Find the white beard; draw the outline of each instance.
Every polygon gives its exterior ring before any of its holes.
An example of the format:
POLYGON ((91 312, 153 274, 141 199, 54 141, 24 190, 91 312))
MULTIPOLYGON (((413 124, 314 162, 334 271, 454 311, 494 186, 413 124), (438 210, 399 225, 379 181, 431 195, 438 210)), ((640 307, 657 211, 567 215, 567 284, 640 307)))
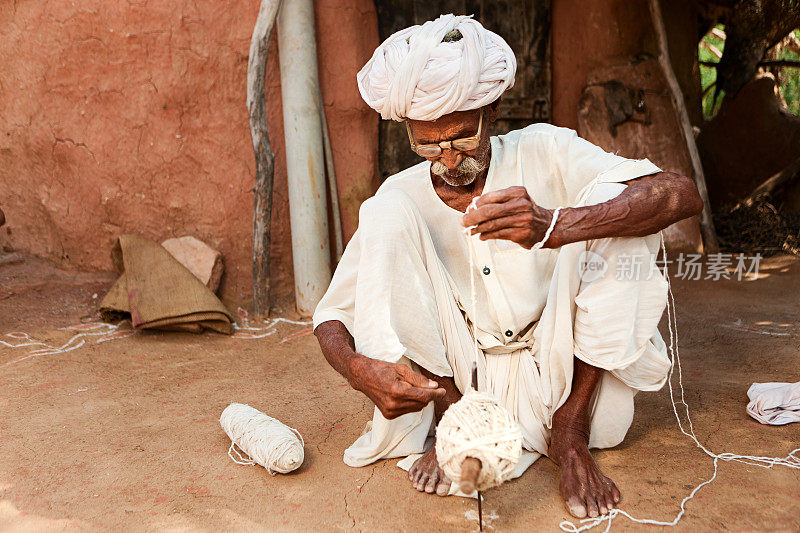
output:
POLYGON ((455 175, 448 175, 449 170, 447 166, 438 161, 433 162, 431 166, 431 172, 443 179, 448 185, 455 186, 463 186, 468 185, 475 181, 480 173, 486 168, 486 165, 481 163, 476 159, 472 157, 465 157, 455 170, 455 175))

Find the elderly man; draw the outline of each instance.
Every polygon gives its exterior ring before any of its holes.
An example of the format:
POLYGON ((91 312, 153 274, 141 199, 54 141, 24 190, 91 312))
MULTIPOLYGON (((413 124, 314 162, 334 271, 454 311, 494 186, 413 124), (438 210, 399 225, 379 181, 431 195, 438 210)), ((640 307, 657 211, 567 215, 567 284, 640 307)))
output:
POLYGON ((382 44, 356 78, 363 98, 386 119, 405 121, 412 150, 428 160, 392 176, 361 206, 359 225, 314 316, 315 332, 327 361, 376 406, 372 422, 343 456, 349 466, 363 466, 383 458, 423 453, 408 472, 415 489, 444 496, 456 490, 440 470, 430 438, 441 415, 470 387, 472 361, 477 361, 479 390, 490 391, 521 425, 526 453, 518 472, 544 453, 560 466, 560 490, 569 511, 579 517, 606 514, 620 502, 620 490, 598 468, 588 449, 613 447, 621 442, 631 424, 635 392, 657 390, 664 384, 670 365, 657 325, 665 308, 667 284, 654 262, 660 246, 660 230, 703 209, 692 180, 661 170, 647 160, 629 160, 603 151, 566 129, 538 123, 496 138, 487 134, 488 125, 497 119, 501 93, 513 85, 516 62, 508 44, 470 17, 448 15, 395 33, 382 44))

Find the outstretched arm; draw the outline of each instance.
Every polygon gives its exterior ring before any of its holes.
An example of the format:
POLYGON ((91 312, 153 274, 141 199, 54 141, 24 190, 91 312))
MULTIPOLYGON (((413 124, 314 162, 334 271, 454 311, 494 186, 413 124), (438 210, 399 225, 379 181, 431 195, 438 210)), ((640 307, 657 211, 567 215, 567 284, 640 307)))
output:
MULTIPOLYGON (((574 242, 613 237, 646 236, 657 232, 680 220, 698 214, 703 208, 702 201, 693 182, 690 178, 667 172, 661 172, 625 182, 626 189, 616 197, 604 203, 583 207, 561 209, 555 228, 544 247, 555 248, 574 242)), ((552 219, 554 210, 541 207, 533 202, 524 187, 513 187, 483 194, 476 203, 478 208, 464 215, 462 222, 465 227, 476 226, 471 234, 480 234, 481 239, 507 239, 529 249, 543 238, 552 219)))

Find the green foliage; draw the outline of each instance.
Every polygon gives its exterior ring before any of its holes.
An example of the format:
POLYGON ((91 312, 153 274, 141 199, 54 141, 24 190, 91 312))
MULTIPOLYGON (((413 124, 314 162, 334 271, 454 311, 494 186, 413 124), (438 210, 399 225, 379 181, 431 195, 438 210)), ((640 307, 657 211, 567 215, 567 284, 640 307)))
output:
MULTIPOLYGON (((709 120, 713 118, 719 109, 724 93, 720 93, 719 97, 715 100, 716 67, 700 65, 701 87, 704 95, 702 100, 703 116, 704 120, 709 120)), ((794 67, 784 67, 781 73, 781 83, 780 90, 789 110, 796 115, 800 115, 800 68, 794 67)), ((718 58, 701 43, 698 47, 698 56, 700 61, 711 62, 717 62, 718 58)), ((724 40, 714 36, 709 33, 701 40, 723 52, 725 44, 724 40)), ((783 48, 778 59, 800 61, 800 55, 783 48)), ((793 33, 800 39, 800 29, 796 29, 793 33)), ((724 31, 724 25, 717 25, 716 28, 724 31)))
MULTIPOLYGON (((710 120, 715 115, 724 96, 724 92, 715 100, 716 67, 706 66, 701 64, 699 68, 701 77, 701 87, 703 96, 702 100, 703 116, 704 120, 710 120)), ((714 63, 718 62, 718 58, 701 43, 698 47, 698 57, 701 62, 709 62, 714 63)), ((714 36, 710 32, 704 36, 702 40, 711 46, 717 48, 720 52, 724 51, 725 40, 714 36)), ((720 24, 715 27, 720 30, 724 31, 724 26, 720 24)))
MULTIPOLYGON (((800 115, 800 68, 794 67, 785 67, 781 74, 781 85, 780 90, 789 110, 796 115, 800 115)), ((784 48, 779 55, 779 60, 787 60, 800 61, 800 55, 784 48)), ((793 34, 800 39, 800 29, 795 29, 793 34)))

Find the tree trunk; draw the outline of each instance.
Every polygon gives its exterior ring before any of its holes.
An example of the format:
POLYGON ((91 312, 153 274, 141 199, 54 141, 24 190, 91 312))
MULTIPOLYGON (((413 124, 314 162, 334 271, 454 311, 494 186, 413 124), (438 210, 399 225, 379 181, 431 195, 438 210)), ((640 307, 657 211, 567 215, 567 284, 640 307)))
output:
POLYGON ((670 62, 666 33, 658 0, 650 0, 649 5, 654 28, 658 42, 659 52, 659 61, 670 89, 673 102, 678 115, 678 121, 681 126, 693 168, 694 180, 703 202, 704 208, 700 216, 700 224, 706 253, 717 253, 719 249, 716 233, 712 220, 711 211, 703 169, 683 95, 670 62))
POLYGON ((252 265, 254 314, 265 316, 269 314, 270 304, 270 270, 269 266, 271 219, 274 167, 274 155, 271 150, 266 119, 265 86, 265 70, 270 39, 281 0, 262 0, 251 41, 247 74, 247 104, 251 134, 255 158, 255 173, 253 227, 253 248, 252 265))

